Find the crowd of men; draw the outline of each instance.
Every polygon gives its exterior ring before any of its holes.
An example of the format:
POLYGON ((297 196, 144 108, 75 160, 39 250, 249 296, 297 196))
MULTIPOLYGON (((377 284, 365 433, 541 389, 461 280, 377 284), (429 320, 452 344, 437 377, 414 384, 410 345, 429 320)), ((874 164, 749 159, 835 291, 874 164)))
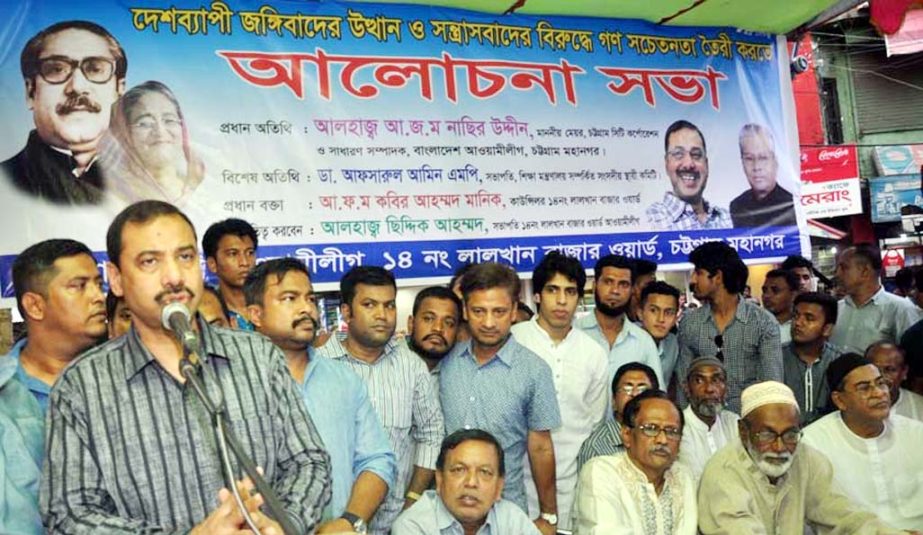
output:
POLYGON ((91 250, 72 239, 46 240, 19 254, 12 269, 17 304, 27 333, 0 362, 0 533, 242 533, 282 534, 285 523, 298 533, 491 534, 679 534, 802 533, 807 525, 821 533, 919 533, 923 526, 923 458, 912 449, 923 440, 923 404, 918 373, 923 356, 923 314, 914 302, 923 280, 904 297, 882 288, 880 254, 868 245, 850 246, 838 256, 836 270, 844 298, 818 293, 811 262, 795 256, 765 276, 762 307, 742 297, 750 272, 735 251, 723 242, 706 242, 690 253, 692 295, 703 305, 683 311, 680 290, 656 278, 656 264, 613 255, 600 258, 593 269, 594 309, 578 318, 588 273, 577 259, 553 251, 540 258, 531 278, 536 313, 520 318, 521 279, 511 267, 494 262, 466 266, 447 287, 432 286, 417 293, 405 336, 397 336, 396 278, 381 266, 355 266, 340 281, 341 312, 347 330, 323 338, 311 272, 296 258, 257 260, 258 236, 246 221, 231 219, 213 224, 201 238, 206 265, 219 279, 217 290, 205 285, 196 230, 182 211, 162 201, 142 201, 121 211, 106 232, 108 296, 91 250), (235 482, 224 474, 208 414, 181 369, 184 348, 160 318, 165 305, 177 302, 196 312, 199 369, 209 391, 222 394, 227 424, 262 473, 288 518, 273 518, 255 484, 235 466, 235 482))

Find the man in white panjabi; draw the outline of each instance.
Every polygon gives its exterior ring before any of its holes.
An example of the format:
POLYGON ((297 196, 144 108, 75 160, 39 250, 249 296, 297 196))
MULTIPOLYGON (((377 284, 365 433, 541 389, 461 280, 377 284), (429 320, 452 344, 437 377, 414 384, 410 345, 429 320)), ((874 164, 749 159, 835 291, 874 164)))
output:
POLYGON ((692 361, 684 384, 685 392, 690 404, 683 412, 685 422, 678 460, 689 469, 697 484, 708 460, 721 448, 738 437, 738 414, 724 409, 726 394, 726 374, 723 363, 715 357, 700 357, 692 361))

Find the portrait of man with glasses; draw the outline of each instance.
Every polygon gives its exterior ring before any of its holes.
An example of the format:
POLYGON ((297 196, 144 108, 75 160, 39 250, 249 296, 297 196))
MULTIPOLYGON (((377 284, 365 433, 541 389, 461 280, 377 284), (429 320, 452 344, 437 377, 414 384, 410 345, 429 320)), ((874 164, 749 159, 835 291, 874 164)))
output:
POLYGON ((699 128, 688 121, 678 120, 669 126, 664 134, 665 152, 664 159, 666 172, 670 179, 672 188, 664 194, 663 199, 649 206, 646 211, 648 223, 657 229, 670 230, 695 230, 732 228, 733 224, 728 210, 708 202, 704 197, 704 191, 709 177, 709 165, 705 140, 699 128))
POLYGON ((95 164, 98 143, 108 127, 112 105, 124 91, 127 60, 121 45, 108 31, 96 24, 85 21, 63 21, 45 28, 28 41, 21 54, 21 69, 24 80, 26 104, 33 113, 35 129, 30 132, 25 148, 0 165, 0 170, 21 192, 58 204, 99 204, 103 197, 102 178, 95 164))

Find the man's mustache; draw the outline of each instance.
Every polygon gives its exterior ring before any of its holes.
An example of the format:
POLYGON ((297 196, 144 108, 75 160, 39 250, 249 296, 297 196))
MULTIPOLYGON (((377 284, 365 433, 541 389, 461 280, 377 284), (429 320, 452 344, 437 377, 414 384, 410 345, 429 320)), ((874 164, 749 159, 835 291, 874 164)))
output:
POLYGON ((317 330, 318 326, 316 321, 310 316, 304 316, 306 317, 299 318, 292 322, 292 327, 293 329, 298 327, 302 324, 306 322, 310 322, 314 330, 317 330))
POLYGON ((168 287, 155 296, 155 301, 159 304, 164 305, 163 300, 168 297, 177 297, 183 293, 185 293, 190 300, 195 296, 194 292, 186 286, 181 286, 179 287, 168 287))
POLYGON ((98 103, 94 101, 88 96, 84 94, 69 95, 66 101, 57 105, 55 110, 58 115, 65 115, 77 111, 88 111, 94 113, 100 113, 103 107, 98 103))

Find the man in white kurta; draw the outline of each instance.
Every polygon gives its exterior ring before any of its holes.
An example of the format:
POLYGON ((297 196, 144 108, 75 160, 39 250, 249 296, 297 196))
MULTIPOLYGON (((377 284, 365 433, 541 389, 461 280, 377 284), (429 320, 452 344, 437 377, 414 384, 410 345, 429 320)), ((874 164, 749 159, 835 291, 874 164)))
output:
POLYGON ((675 461, 682 428, 679 408, 660 391, 651 390, 634 397, 625 407, 625 427, 621 428, 627 451, 615 455, 595 457, 584 466, 580 475, 574 512, 575 535, 611 535, 622 534, 645 535, 695 535, 697 522, 695 483, 687 469, 675 461))
MULTIPOLYGON (((585 272, 577 259, 550 252, 535 269, 533 278, 538 314, 530 320, 513 326, 511 330, 517 341, 541 357, 552 369, 556 395, 561 413, 562 426, 551 431, 555 455, 557 486, 558 528, 571 530, 571 512, 577 480, 577 456, 581 446, 598 423, 603 419, 608 407, 608 361, 604 350, 584 332, 571 326, 581 291, 585 283, 585 272)), ((540 512, 537 493, 531 475, 530 464, 525 462, 526 491, 530 515, 535 518, 540 512)))
POLYGON ((805 429, 803 442, 824 453, 835 468, 834 478, 841 490, 857 504, 876 514, 886 523, 901 529, 923 529, 923 458, 920 454, 920 448, 923 443, 923 423, 900 416, 889 416, 888 385, 876 366, 867 360, 865 365, 857 365, 836 385, 831 385, 833 401, 839 410, 820 419, 805 429))
POLYGON ((890 387, 891 408, 890 415, 899 415, 919 421, 923 421, 923 397, 900 386, 908 378, 909 368, 904 350, 894 343, 882 341, 872 344, 867 350, 865 356, 878 367, 883 377, 888 380, 890 387))
POLYGON ((678 460, 689 469, 696 483, 698 483, 706 463, 721 447, 738 438, 738 414, 724 409, 726 394, 726 375, 722 361, 712 357, 700 357, 692 361, 684 383, 685 392, 690 405, 683 411, 685 422, 678 460))

